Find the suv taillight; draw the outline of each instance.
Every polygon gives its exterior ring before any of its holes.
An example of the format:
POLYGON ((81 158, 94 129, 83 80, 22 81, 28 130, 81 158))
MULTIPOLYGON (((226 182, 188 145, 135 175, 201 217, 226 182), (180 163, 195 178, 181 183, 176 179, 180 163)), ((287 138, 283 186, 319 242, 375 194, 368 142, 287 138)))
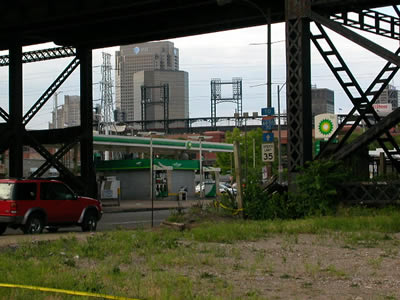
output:
POLYGON ((17 202, 13 201, 14 202, 11 202, 10 208, 10 212, 14 214, 18 213, 17 212, 17 202))

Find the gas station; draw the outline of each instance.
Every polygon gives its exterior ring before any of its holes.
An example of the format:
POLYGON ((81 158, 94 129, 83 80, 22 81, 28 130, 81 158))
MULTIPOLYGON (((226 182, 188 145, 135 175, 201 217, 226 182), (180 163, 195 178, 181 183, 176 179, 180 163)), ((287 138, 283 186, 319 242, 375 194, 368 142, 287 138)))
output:
POLYGON ((117 136, 93 135, 93 143, 95 152, 108 152, 132 154, 137 157, 130 159, 95 160, 96 178, 100 189, 98 194, 105 200, 119 200, 117 201, 151 199, 153 191, 155 199, 175 199, 179 196, 179 192, 185 189, 188 197, 195 197, 195 171, 200 172, 200 185, 204 184, 205 190, 203 196, 215 196, 218 190, 219 182, 219 168, 203 167, 199 160, 175 159, 185 157, 184 153, 220 152, 233 152, 233 144, 176 139, 130 136, 117 136), (164 156, 173 157, 173 159, 162 159, 157 156, 164 156))

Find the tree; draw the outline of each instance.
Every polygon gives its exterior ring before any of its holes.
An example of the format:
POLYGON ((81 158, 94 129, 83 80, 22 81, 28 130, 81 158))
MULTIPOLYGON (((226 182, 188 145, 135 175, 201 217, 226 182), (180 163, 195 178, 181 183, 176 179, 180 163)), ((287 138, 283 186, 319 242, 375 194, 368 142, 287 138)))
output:
MULTIPOLYGON (((261 167, 265 165, 262 161, 261 152, 262 136, 262 132, 261 128, 260 128, 246 132, 246 134, 238 128, 236 128, 231 132, 227 132, 225 139, 227 143, 232 143, 235 141, 239 141, 240 145, 240 156, 242 163, 243 172, 245 172, 246 164, 247 161, 247 171, 248 175, 250 174, 261 173, 261 167), (255 155, 254 157, 253 145, 254 145, 255 155), (255 157, 255 168, 253 167, 254 161, 255 157)), ((232 153, 217 153, 217 166, 221 168, 221 174, 230 174, 235 175, 234 168, 234 162, 232 153)))

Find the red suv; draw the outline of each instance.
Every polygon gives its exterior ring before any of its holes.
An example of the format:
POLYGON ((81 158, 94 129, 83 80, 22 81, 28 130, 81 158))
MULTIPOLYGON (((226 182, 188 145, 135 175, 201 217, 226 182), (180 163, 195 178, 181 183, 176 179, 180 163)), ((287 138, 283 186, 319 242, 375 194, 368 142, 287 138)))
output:
POLYGON ((70 188, 61 181, 40 179, 0 179, 0 235, 4 233, 8 226, 15 229, 21 228, 24 233, 41 233, 45 227, 49 232, 56 232, 59 227, 72 226, 76 225, 81 226, 83 231, 96 231, 97 223, 101 218, 103 213, 101 204, 98 200, 86 197, 77 196, 70 188))

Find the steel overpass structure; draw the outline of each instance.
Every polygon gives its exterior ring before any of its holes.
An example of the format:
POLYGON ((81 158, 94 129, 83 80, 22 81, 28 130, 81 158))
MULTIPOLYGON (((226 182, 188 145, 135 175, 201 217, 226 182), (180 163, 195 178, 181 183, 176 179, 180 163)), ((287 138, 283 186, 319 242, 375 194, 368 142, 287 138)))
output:
MULTIPOLYGON (((358 112, 356 124, 362 121, 366 122, 369 129, 364 140, 377 139, 399 171, 399 165, 387 145, 393 146, 396 152, 400 152, 389 132, 387 127, 400 120, 400 112, 396 111, 382 120, 371 106, 400 67, 399 50, 393 53, 359 34, 361 30, 399 41, 400 13, 396 5, 399 0, 287 0, 283 1, 247 0, 113 0, 28 1, 16 0, 3 3, 1 12, 0 35, 0 50, 8 50, 9 54, 1 63, 9 66, 9 111, 0 108, 0 116, 4 121, 0 127, 1 142, 0 151, 10 150, 10 177, 21 177, 23 168, 23 146, 31 146, 46 159, 45 164, 32 176, 40 176, 41 172, 53 166, 76 188, 88 195, 95 195, 95 178, 93 160, 92 105, 92 50, 98 48, 199 34, 280 22, 286 22, 287 102, 289 145, 289 173, 295 174, 297 168, 312 159, 311 126, 311 80, 310 43, 313 42, 354 106, 349 115, 350 120, 358 112), (81 124, 78 128, 70 128, 41 132, 27 131, 25 127, 78 65, 80 74, 81 124), (367 90, 362 89, 326 32, 326 28, 330 29, 374 53, 387 61, 367 90), (34 62, 71 55, 72 61, 28 111, 23 113, 23 63, 34 62), (81 166, 80 178, 75 177, 61 162, 61 158, 78 142, 80 146, 81 166), (61 47, 48 52, 43 51, 23 53, 21 47, 52 41, 61 47), (395 15, 388 15, 372 10, 378 6, 394 6, 395 15), (54 154, 50 153, 43 144, 59 144, 60 140, 64 146, 54 154), (317 24, 318 32, 310 32, 310 22, 317 24), (371 114, 377 122, 369 122, 371 114)), ((343 143, 339 144, 336 153, 347 153, 343 143)), ((352 149, 362 146, 364 142, 358 142, 352 149)))

